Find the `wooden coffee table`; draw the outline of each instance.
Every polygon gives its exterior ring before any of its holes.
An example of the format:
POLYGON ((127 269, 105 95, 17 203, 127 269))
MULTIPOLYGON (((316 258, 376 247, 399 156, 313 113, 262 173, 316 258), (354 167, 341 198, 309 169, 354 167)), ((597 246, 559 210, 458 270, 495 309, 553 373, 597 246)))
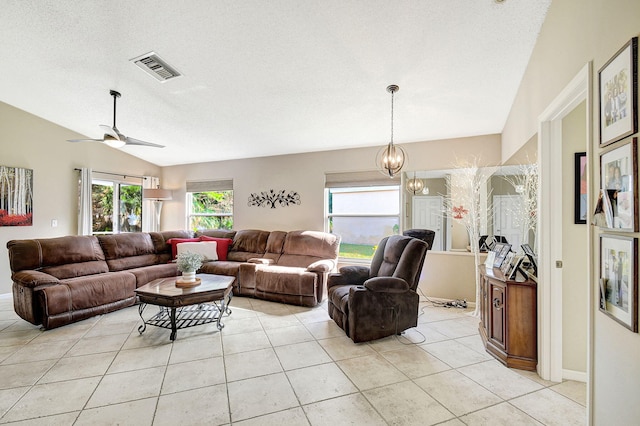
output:
POLYGON ((195 287, 183 288, 176 287, 176 277, 157 279, 135 290, 139 300, 139 314, 144 324, 138 327, 139 334, 143 333, 148 325, 171 329, 170 340, 175 340, 178 329, 216 322, 219 330, 223 328, 222 317, 230 315, 231 311, 228 307, 232 297, 232 285, 236 278, 227 276, 207 274, 199 274, 195 276, 201 279, 201 284, 195 287), (144 318, 143 313, 147 305, 155 305, 159 307, 159 312, 147 319, 144 318))

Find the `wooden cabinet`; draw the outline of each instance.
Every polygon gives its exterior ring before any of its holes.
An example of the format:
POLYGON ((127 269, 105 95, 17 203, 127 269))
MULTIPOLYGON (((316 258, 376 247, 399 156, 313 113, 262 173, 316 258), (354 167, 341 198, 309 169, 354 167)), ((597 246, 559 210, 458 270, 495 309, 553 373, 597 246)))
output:
POLYGON ((537 284, 532 280, 519 281, 513 280, 507 280, 498 268, 490 269, 482 267, 480 271, 482 288, 481 293, 481 321, 479 327, 480 334, 487 351, 508 367, 535 371, 537 364, 537 284))

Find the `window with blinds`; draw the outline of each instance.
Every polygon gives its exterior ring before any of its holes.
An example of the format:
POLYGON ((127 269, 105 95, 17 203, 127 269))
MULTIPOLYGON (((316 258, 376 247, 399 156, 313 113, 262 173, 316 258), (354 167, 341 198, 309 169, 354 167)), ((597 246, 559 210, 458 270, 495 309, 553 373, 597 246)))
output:
POLYGON ((325 191, 327 211, 326 218, 326 229, 330 232, 341 236, 340 258, 370 260, 380 240, 386 236, 400 233, 400 178, 391 179, 382 175, 376 171, 370 172, 336 173, 325 174, 325 191))
POLYGON ((188 228, 193 230, 216 229, 233 229, 233 180, 212 180, 210 181, 186 181, 186 205, 188 206, 187 219, 187 224, 188 228))

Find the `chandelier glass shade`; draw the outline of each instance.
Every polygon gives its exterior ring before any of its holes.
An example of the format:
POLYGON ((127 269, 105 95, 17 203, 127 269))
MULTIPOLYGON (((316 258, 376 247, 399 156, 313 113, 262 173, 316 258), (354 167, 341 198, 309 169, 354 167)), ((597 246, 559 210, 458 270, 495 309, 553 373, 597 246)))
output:
POLYGON ((391 138, 389 144, 381 149, 376 156, 376 163, 380 172, 392 178, 400 172, 405 163, 407 157, 403 148, 395 145, 393 141, 394 95, 400 88, 396 85, 389 85, 386 90, 391 94, 391 138))
POLYGON ((406 190, 414 195, 417 195, 422 193, 425 187, 424 181, 421 179, 417 179, 416 176, 415 171, 413 177, 413 178, 407 180, 406 186, 406 190))

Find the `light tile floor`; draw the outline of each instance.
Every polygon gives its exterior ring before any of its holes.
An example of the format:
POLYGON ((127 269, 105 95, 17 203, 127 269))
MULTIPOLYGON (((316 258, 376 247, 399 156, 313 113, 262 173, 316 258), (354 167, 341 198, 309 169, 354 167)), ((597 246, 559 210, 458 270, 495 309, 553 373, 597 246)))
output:
POLYGON ((574 382, 552 383, 540 379, 536 374, 505 368, 484 351, 477 329, 478 320, 462 309, 435 307, 423 302, 419 325, 399 338, 393 337, 356 345, 328 318, 326 303, 312 309, 237 297, 231 303, 233 312, 220 333, 213 324, 180 330, 175 341, 170 343, 168 330, 150 327, 140 336, 136 306, 45 332, 16 317, 10 298, 0 298, 0 423, 27 425, 175 425, 385 425, 585 425, 585 384, 574 382))

